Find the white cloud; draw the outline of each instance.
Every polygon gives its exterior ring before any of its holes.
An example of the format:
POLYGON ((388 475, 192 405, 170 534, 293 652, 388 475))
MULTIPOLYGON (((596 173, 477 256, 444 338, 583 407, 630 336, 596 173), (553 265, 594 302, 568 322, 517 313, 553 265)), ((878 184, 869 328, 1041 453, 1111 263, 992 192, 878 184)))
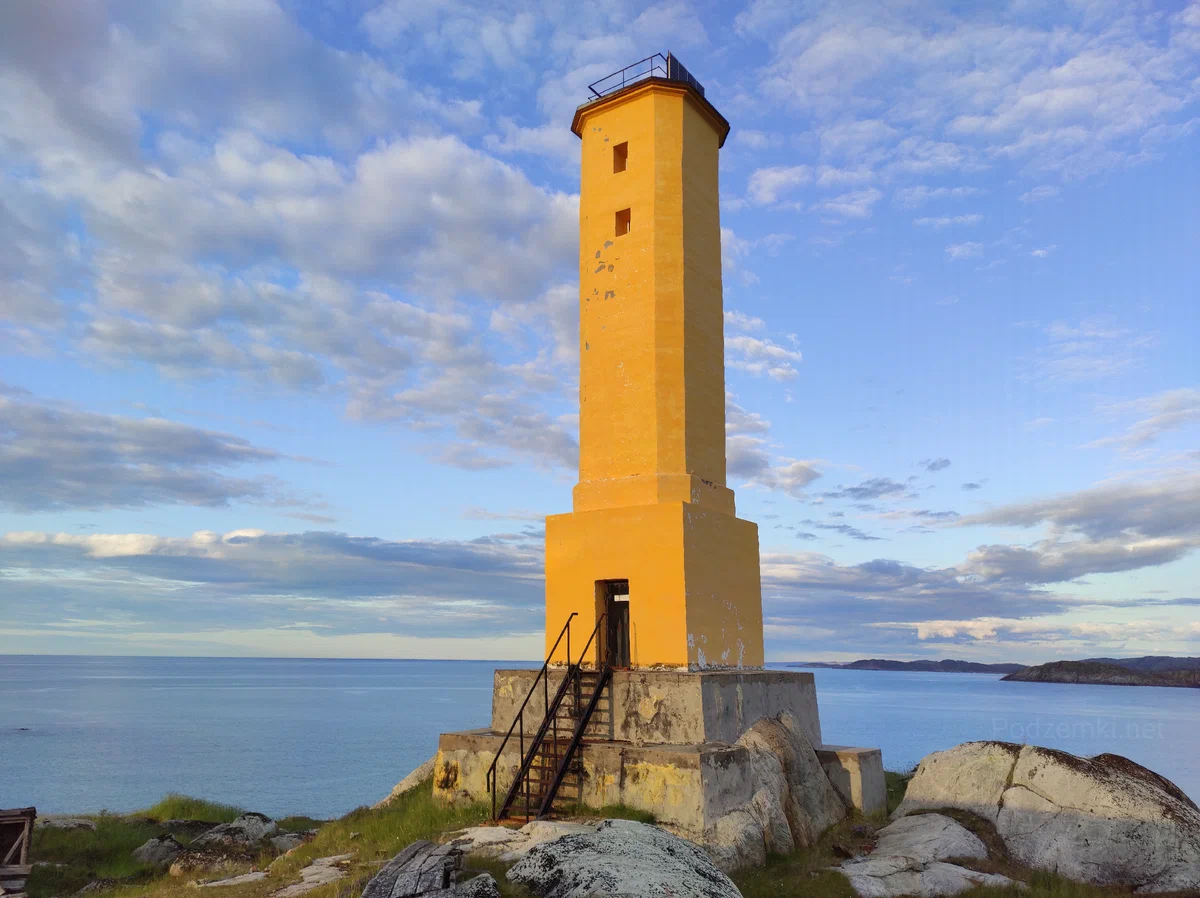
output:
POLYGON ((748 191, 751 201, 760 205, 774 204, 785 194, 812 181, 812 172, 810 167, 804 164, 796 166, 778 166, 758 169, 751 174, 748 184, 748 191))
POLYGON ((1057 187, 1052 185, 1040 185, 1020 195, 1019 200, 1024 203, 1034 203, 1042 201, 1058 196, 1061 190, 1057 187))
POLYGON ((812 208, 848 218, 864 218, 869 216, 874 205, 882 196, 882 192, 875 187, 843 194, 833 198, 819 202, 812 208))
POLYGON ((956 216, 924 217, 914 219, 914 225, 932 227, 939 230, 951 226, 967 226, 979 223, 983 219, 981 214, 967 214, 956 216))
POLYGON ((977 242, 964 242, 957 244, 953 244, 946 246, 945 251, 950 260, 958 260, 976 257, 982 255, 983 245, 977 242))
POLYGON ((1131 401, 1109 405, 1101 410, 1111 415, 1136 415, 1139 419, 1122 434, 1097 440, 1088 445, 1095 447, 1116 446, 1128 451, 1140 449, 1158 440, 1163 434, 1200 423, 1200 388, 1180 388, 1166 391, 1151 396, 1131 401))
POLYGON ((897 189, 893 195, 893 202, 897 205, 904 208, 913 208, 921 206, 931 201, 946 199, 961 199, 982 194, 982 190, 978 188, 967 186, 931 188, 923 185, 897 189))
POLYGON ((1054 244, 1050 244, 1050 245, 1032 250, 1030 254, 1033 258, 1047 258, 1058 246, 1054 244))

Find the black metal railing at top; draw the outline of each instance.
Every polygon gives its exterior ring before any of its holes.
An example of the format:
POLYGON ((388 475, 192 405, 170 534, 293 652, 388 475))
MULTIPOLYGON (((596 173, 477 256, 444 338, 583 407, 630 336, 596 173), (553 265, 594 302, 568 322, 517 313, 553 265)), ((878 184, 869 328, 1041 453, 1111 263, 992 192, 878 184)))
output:
POLYGON ((588 86, 593 98, 597 99, 631 84, 653 77, 659 77, 688 84, 695 88, 700 95, 704 96, 704 88, 669 51, 665 56, 658 53, 632 64, 593 83, 588 86))

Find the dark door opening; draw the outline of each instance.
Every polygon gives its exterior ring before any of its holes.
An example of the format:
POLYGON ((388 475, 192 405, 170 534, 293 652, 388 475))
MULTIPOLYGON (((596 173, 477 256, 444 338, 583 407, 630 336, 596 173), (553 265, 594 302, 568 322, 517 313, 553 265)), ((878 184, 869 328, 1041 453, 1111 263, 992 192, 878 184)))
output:
POLYGON ((620 669, 629 669, 630 662, 629 584, 627 580, 603 581, 604 609, 606 615, 605 656, 609 666, 620 669))

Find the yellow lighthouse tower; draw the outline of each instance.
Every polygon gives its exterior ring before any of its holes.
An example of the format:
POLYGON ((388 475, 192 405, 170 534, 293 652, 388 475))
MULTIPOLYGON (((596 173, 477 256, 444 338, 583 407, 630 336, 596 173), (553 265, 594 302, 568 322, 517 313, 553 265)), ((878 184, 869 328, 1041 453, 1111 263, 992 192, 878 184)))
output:
MULTIPOLYGON (((794 838, 743 829, 764 814, 760 799, 778 783, 759 779, 760 760, 742 739, 755 726, 774 730, 779 745, 796 746, 807 762, 780 761, 786 770, 807 770, 809 795, 819 794, 835 820, 850 806, 868 815, 887 809, 880 750, 823 745, 814 676, 806 671, 765 669, 757 526, 736 517, 733 492, 726 485, 723 331, 717 156, 730 128, 696 81, 671 55, 650 57, 592 86, 594 97, 576 111, 571 129, 581 138, 580 261, 580 462, 572 512, 546 518, 546 660, 540 669, 495 670, 489 727, 441 735, 433 767, 433 796, 447 803, 490 802, 495 820, 543 818, 559 807, 623 805, 652 812, 660 823, 710 849, 726 868, 759 862, 794 838)), ((807 844, 807 822, 795 844, 807 844)))
MULTIPOLYGON (((548 654, 569 616, 588 623, 605 618, 600 649, 614 668, 761 668, 764 660, 757 525, 736 517, 733 491, 726 484, 722 286, 717 157, 730 125, 706 98, 699 84, 669 55, 661 70, 598 95, 577 109, 571 128, 582 140, 580 212, 580 460, 571 513, 546 518, 546 645, 548 654)), ((553 660, 567 662, 562 645, 553 660)))

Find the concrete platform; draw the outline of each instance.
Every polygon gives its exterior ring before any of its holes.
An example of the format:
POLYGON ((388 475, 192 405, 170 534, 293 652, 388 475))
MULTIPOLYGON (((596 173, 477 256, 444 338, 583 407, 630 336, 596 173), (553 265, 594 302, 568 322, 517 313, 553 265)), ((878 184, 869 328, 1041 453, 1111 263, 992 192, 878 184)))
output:
MULTIPOLYGON (((637 745, 733 743, 758 720, 788 710, 798 718, 813 746, 822 744, 814 678, 810 672, 769 670, 729 670, 697 671, 631 670, 614 672, 609 692, 613 710, 609 732, 596 735, 637 745)), ((536 677, 536 670, 495 670, 491 730, 506 733, 536 677)), ((546 713, 541 692, 532 698, 526 712, 527 732, 531 721, 535 730, 546 713)), ((561 682, 563 672, 551 672, 551 696, 561 682)))
MULTIPOLYGON (((831 782, 848 805, 867 815, 886 811, 886 789, 879 749, 823 745, 813 674, 801 671, 614 671, 604 705, 612 712, 595 717, 581 750, 582 774, 573 790, 562 796, 595 808, 616 804, 649 811, 663 824, 698 836, 724 815, 753 800, 753 783, 746 749, 732 744, 758 720, 788 711, 797 718, 831 782)), ((533 670, 496 670, 491 727, 441 735, 434 770, 434 796, 449 803, 491 802, 486 773, 538 672, 533 670)), ((521 747, 516 734, 506 744, 498 766, 498 798, 502 800, 520 767, 521 747)), ((530 700, 525 719, 526 739, 531 738, 546 713, 541 689, 530 700)), ((561 684, 562 672, 551 672, 550 694, 561 684)))

